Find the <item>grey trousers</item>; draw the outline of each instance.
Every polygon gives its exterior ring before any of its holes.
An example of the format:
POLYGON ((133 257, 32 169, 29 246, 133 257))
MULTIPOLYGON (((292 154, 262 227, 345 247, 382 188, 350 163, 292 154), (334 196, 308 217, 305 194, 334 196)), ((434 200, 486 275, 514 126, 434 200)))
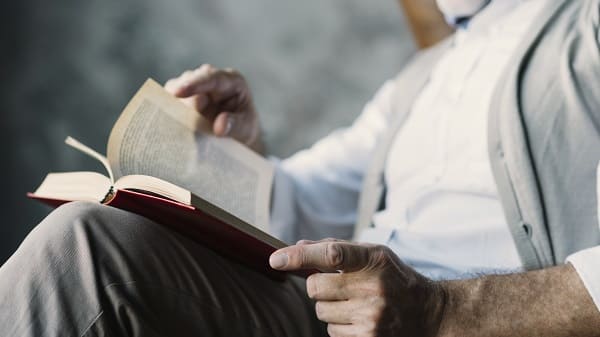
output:
POLYGON ((0 269, 0 337, 57 336, 326 336, 326 327, 316 319, 313 305, 306 295, 302 280, 275 281, 228 260, 156 223, 134 214, 94 203, 76 202, 62 206, 53 212, 31 232, 14 255, 0 269))

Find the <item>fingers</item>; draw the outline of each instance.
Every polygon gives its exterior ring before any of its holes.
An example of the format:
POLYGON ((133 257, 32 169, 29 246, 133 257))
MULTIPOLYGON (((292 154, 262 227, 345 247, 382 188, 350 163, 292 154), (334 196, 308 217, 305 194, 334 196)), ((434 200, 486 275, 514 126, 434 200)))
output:
POLYGON ((298 241, 297 241, 296 245, 303 245, 314 244, 318 242, 319 241, 316 241, 303 239, 298 241))
POLYGON ((204 94, 215 96, 219 99, 226 99, 240 94, 245 86, 245 82, 243 78, 237 71, 230 69, 219 69, 207 64, 206 64, 194 70, 184 72, 177 78, 169 80, 165 84, 165 89, 177 97, 181 98, 204 94))
POLYGON ((351 299, 344 301, 318 301, 315 305, 315 312, 318 319, 331 325, 341 324, 342 325, 352 325, 362 332, 360 335, 363 335, 377 326, 381 319, 382 314, 382 310, 379 303, 371 304, 371 302, 366 302, 360 299, 351 299))
POLYGON ((355 326, 350 324, 329 324, 327 328, 328 335, 331 337, 354 336, 359 336, 359 334, 355 326))
POLYGON ((309 298, 319 301, 332 301, 347 300, 352 296, 347 286, 347 281, 346 274, 334 273, 316 273, 308 277, 306 283, 306 290, 309 298))
POLYGON ((180 99, 187 105, 199 112, 206 119, 208 128, 217 136, 227 136, 249 145, 254 144, 261 134, 257 116, 253 106, 250 91, 243 77, 236 71, 232 69, 219 69, 209 65, 204 65, 196 69, 184 72, 178 77, 165 82, 165 89, 180 99))
POLYGON ((197 95, 180 99, 187 105, 200 113, 210 119, 214 118, 217 112, 211 104, 211 98, 206 95, 197 95))
POLYGON ((351 308, 356 306, 353 302, 343 301, 320 301, 315 304, 315 311, 318 319, 324 322, 331 324, 351 324, 353 320, 353 317, 357 308, 351 308))
POLYGON ((234 116, 230 116, 230 114, 226 112, 222 112, 215 118, 213 126, 213 131, 216 136, 226 136, 230 135, 233 129, 234 125, 234 116))
POLYGON ((300 240, 296 243, 296 245, 300 245, 313 244, 321 242, 347 242, 344 240, 332 238, 328 238, 324 239, 315 241, 313 240, 308 240, 304 239, 300 240))
POLYGON ((270 263, 274 269, 283 270, 316 269, 326 272, 342 271, 349 272, 359 270, 368 265, 370 246, 345 242, 328 241, 312 244, 298 245, 287 247, 277 251, 271 256, 270 263))
POLYGON ((217 136, 225 136, 234 138, 239 140, 246 144, 251 144, 258 138, 260 129, 256 124, 257 122, 252 115, 227 112, 222 112, 218 114, 213 123, 213 133, 217 136))

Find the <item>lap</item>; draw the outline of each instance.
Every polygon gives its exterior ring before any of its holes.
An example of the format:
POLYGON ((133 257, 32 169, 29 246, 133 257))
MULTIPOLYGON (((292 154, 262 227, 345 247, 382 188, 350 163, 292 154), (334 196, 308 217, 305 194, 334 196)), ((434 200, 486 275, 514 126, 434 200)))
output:
POLYGON ((0 300, 14 304, 17 321, 0 321, 0 332, 8 325, 36 330, 47 329, 39 317, 54 317, 57 321, 70 322, 72 326, 56 323, 55 331, 77 334, 87 331, 89 335, 116 335, 114 329, 121 329, 124 335, 154 335, 185 336, 203 333, 215 336, 237 334, 264 336, 308 336, 323 332, 322 327, 315 319, 312 305, 305 295, 302 282, 272 280, 260 274, 228 260, 210 250, 143 217, 110 207, 87 203, 73 203, 56 210, 31 233, 17 252, 0 270, 0 300), (16 292, 7 290, 18 272, 22 281, 16 292), (27 313, 34 310, 38 318, 27 313), (18 319, 36 322, 20 323, 18 319), (32 287, 39 290, 32 294, 32 287))

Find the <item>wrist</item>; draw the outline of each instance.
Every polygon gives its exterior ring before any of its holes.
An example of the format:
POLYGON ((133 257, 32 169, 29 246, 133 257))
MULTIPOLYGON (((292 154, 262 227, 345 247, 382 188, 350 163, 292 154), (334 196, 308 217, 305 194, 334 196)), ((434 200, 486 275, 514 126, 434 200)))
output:
POLYGON ((480 308, 482 295, 487 279, 485 277, 477 279, 463 280, 442 281, 438 284, 443 290, 445 297, 443 309, 440 315, 438 328, 436 337, 460 336, 465 337, 469 336, 478 331, 477 324, 481 324, 483 319, 480 308))

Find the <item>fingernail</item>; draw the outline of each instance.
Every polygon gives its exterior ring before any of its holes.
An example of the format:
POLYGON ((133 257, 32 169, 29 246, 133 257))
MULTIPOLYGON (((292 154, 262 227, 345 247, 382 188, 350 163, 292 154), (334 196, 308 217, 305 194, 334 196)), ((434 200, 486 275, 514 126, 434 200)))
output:
POLYGON ((288 255, 284 253, 277 253, 270 256, 269 262, 272 268, 277 269, 281 268, 287 265, 288 261, 288 255))
POLYGON ((224 134, 227 135, 230 133, 233 127, 233 120, 232 118, 228 118, 227 121, 226 129, 224 134))

